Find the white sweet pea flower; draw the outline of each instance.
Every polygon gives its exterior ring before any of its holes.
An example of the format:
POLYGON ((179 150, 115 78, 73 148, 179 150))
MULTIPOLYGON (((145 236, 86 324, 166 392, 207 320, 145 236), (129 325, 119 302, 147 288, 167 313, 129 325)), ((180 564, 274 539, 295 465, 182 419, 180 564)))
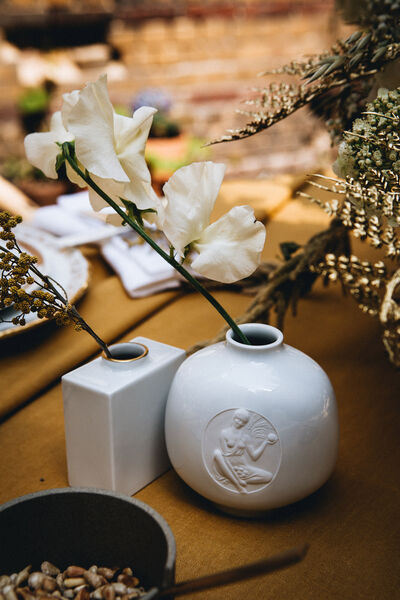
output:
POLYGON ((150 175, 144 157, 144 149, 152 122, 152 117, 157 109, 150 107, 140 107, 131 118, 117 115, 114 111, 108 95, 106 80, 106 76, 102 76, 97 82, 88 84, 83 90, 78 93, 78 98, 73 98, 74 103, 70 102, 64 115, 66 128, 74 135, 77 158, 90 173, 103 179, 112 179, 117 182, 128 183, 136 177, 145 181, 150 181, 150 175))
POLYGON ((37 133, 33 133, 26 136, 24 142, 26 154, 28 159, 31 164, 39 169, 49 178, 57 179, 58 175, 56 169, 56 160, 61 151, 57 143, 73 141, 73 135, 64 128, 60 110, 52 115, 49 132, 37 133))
MULTIPOLYGON (((25 140, 26 154, 31 163, 42 170, 49 177, 57 179, 56 160, 61 148, 56 144, 74 140, 77 163, 83 171, 87 170, 95 183, 119 205, 123 206, 121 198, 134 202, 140 210, 153 209, 158 213, 146 213, 146 220, 158 224, 162 216, 162 203, 151 187, 151 176, 144 157, 145 146, 156 109, 151 107, 141 107, 129 118, 115 113, 108 95, 106 76, 102 76, 97 82, 88 84, 82 91, 76 90, 63 95, 62 110, 52 116, 50 132, 27 135, 25 140)), ((98 211, 107 206, 106 201, 89 187, 90 200, 94 209, 98 211)), ((82 187, 86 187, 86 183, 66 161, 67 175, 71 181, 82 187)))
POLYGON ((73 90, 72 92, 63 94, 61 99, 63 99, 61 113, 62 119, 65 129, 68 129, 68 119, 71 111, 77 102, 79 98, 79 94, 80 94, 79 90, 73 90))
POLYGON ((164 211, 163 232, 182 258, 185 248, 189 247, 192 252, 190 258, 193 269, 200 274, 223 283, 231 283, 250 275, 258 265, 265 240, 265 228, 262 223, 255 221, 253 209, 247 206, 234 207, 225 215, 209 226, 209 219, 222 182, 225 169, 224 165, 207 162, 203 162, 181 168, 172 176, 164 188, 167 204, 164 211))
POLYGON ((162 228, 166 236, 179 255, 183 258, 185 247, 194 241, 198 239, 203 231, 209 224, 211 213, 220 189, 225 171, 225 165, 208 161, 195 163, 178 169, 170 178, 163 188, 166 204, 162 228))
POLYGON ((247 206, 239 206, 231 209, 228 213, 206 228, 202 233, 199 239, 192 243, 192 247, 198 254, 191 262, 192 267, 196 272, 209 278, 225 283, 232 283, 251 275, 260 262, 260 255, 264 246, 266 234, 264 225, 260 222, 255 220, 253 208, 247 206))
MULTIPOLYGON (((151 176, 144 157, 145 146, 156 109, 149 107, 141 107, 130 117, 115 114, 108 95, 106 75, 94 83, 90 83, 81 91, 64 95, 62 115, 65 127, 74 134, 76 158, 89 173, 95 183, 113 199, 118 205, 123 206, 121 199, 133 201, 140 210, 155 209, 157 214, 149 213, 145 215, 147 221, 154 222, 160 219, 162 208, 161 202, 151 187, 151 176)), ((93 189, 89 188, 90 201, 95 211, 101 210, 108 205, 93 189)))

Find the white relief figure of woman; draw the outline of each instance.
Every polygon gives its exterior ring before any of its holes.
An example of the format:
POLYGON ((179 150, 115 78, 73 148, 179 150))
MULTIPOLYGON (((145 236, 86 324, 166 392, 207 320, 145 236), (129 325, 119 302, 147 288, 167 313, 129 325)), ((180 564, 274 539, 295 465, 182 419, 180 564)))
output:
POLYGON ((248 422, 250 417, 249 413, 246 409, 240 408, 234 411, 231 425, 221 431, 219 438, 220 448, 216 449, 213 454, 213 461, 216 473, 218 479, 226 480, 235 486, 240 493, 248 493, 247 485, 252 484, 266 484, 270 482, 273 476, 271 472, 254 466, 251 462, 256 462, 262 455, 267 445, 276 443, 278 438, 274 433, 270 433, 266 438, 260 441, 252 439, 251 432, 246 431, 245 427, 248 422))

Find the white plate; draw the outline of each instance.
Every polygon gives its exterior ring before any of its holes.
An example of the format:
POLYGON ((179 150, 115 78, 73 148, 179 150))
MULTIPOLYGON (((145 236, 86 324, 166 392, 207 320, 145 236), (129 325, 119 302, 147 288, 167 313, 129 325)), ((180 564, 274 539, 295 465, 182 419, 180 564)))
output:
MULTIPOLYGON (((60 250, 56 244, 56 237, 24 224, 20 224, 14 230, 19 244, 23 250, 38 257, 37 266, 42 273, 50 276, 64 288, 70 302, 76 302, 87 289, 89 276, 89 266, 87 261, 79 250, 75 249, 60 250)), ((8 322, 0 322, 0 338, 11 336, 43 323, 47 319, 39 319, 36 313, 30 313, 25 316, 26 326, 14 325, 8 322)), ((12 307, 1 312, 1 317, 10 320, 18 314, 12 307)))

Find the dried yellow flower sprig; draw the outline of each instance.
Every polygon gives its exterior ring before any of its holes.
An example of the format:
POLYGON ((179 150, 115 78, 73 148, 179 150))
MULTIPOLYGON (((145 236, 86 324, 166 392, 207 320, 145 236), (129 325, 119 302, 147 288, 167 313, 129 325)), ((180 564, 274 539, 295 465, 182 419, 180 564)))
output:
POLYGON ((15 325, 25 326, 26 322, 25 316, 30 313, 36 313, 39 319, 54 319, 58 325, 65 325, 72 324, 77 331, 84 330, 92 336, 107 356, 111 355, 104 341, 93 331, 74 306, 69 301, 65 289, 56 281, 49 276, 42 273, 36 266, 38 259, 22 250, 12 229, 23 220, 20 216, 12 216, 5 212, 0 212, 0 253, 0 322, 9 322, 15 325), (3 309, 12 308, 19 314, 7 320, 7 312, 3 309))

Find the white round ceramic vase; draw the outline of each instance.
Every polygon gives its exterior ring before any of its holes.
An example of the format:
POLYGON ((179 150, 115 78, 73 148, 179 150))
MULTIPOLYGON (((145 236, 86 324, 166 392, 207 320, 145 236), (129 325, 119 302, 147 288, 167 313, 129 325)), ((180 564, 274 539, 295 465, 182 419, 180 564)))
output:
POLYGON ((330 477, 336 461, 339 431, 336 401, 331 384, 326 374, 316 362, 300 351, 283 343, 283 335, 277 328, 262 324, 247 324, 240 326, 251 342, 250 346, 236 341, 231 330, 227 332, 226 340, 203 349, 186 359, 179 368, 173 380, 166 407, 166 441, 169 458, 178 475, 194 490, 229 512, 245 515, 252 515, 295 502, 314 492, 330 477))

